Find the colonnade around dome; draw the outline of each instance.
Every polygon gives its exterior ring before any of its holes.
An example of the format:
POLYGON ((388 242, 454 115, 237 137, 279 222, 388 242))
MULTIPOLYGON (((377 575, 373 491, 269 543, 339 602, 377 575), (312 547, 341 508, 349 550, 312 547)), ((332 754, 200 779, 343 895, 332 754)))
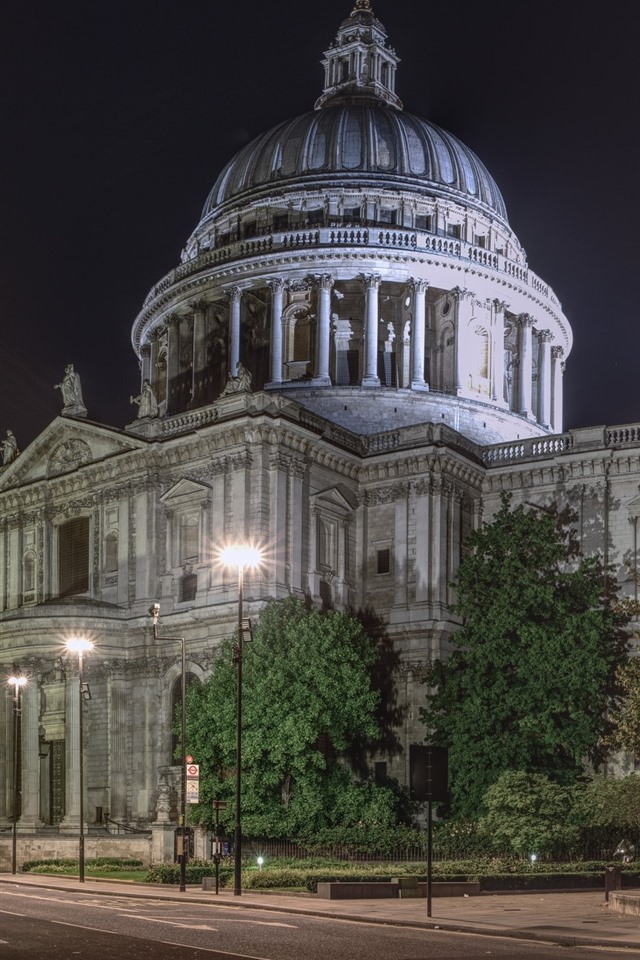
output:
POLYGON ((351 274, 341 265, 334 274, 325 272, 290 279, 274 276, 225 285, 210 282, 194 302, 179 294, 176 309, 155 326, 148 325, 142 350, 142 377, 151 381, 163 415, 172 415, 212 403, 220 397, 240 362, 250 371, 252 390, 311 390, 362 387, 436 394, 425 403, 424 420, 440 417, 434 406, 436 396, 467 399, 516 416, 501 435, 487 439, 513 439, 540 431, 562 432, 562 380, 564 349, 556 343, 552 330, 542 328, 530 313, 512 313, 503 299, 482 298, 457 286, 446 290, 420 277, 394 279, 394 270, 351 274))

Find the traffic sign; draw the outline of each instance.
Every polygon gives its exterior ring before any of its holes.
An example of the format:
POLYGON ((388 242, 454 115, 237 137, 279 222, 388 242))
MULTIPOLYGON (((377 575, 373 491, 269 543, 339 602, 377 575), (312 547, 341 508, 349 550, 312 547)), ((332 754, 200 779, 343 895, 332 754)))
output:
POLYGON ((188 763, 187 767, 187 771, 186 771, 188 779, 197 779, 199 776, 199 764, 188 763))
POLYGON ((186 787, 187 785, 187 793, 186 797, 187 803, 195 804, 199 803, 199 781, 195 779, 187 780, 186 787))

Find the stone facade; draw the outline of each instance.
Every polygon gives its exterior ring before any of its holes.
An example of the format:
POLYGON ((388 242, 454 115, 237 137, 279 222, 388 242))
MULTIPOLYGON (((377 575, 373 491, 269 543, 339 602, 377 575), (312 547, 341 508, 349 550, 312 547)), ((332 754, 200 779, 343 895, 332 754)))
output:
MULTIPOLYGON (((87 635, 96 645, 84 664, 92 700, 84 706, 86 820, 95 827, 109 820, 162 833, 176 820, 180 773, 173 764, 171 718, 178 691, 181 664, 176 643, 154 639, 148 608, 160 601, 163 634, 185 637, 188 674, 205 679, 220 640, 234 631, 238 583, 217 560, 222 544, 244 539, 262 544, 268 559, 259 572, 245 574, 245 611, 256 616, 268 598, 307 595, 318 605, 371 610, 381 617, 400 657, 395 690, 404 715, 401 754, 370 758, 407 783, 408 745, 425 736, 418 719, 425 665, 446 652, 458 623, 451 607, 456 572, 469 532, 494 513, 503 489, 527 504, 571 503, 576 509, 583 549, 614 564, 625 592, 634 594, 640 508, 640 424, 562 432, 562 371, 572 345, 572 332, 554 292, 529 269, 497 187, 479 160, 449 133, 404 113, 395 93, 395 56, 367 0, 360 0, 325 58, 325 86, 316 110, 253 141, 221 173, 177 267, 151 289, 131 333, 141 367, 140 416, 123 431, 66 412, 0 471, 0 662, 7 673, 15 663, 31 677, 23 695, 20 734, 21 833, 43 828, 78 831, 78 666, 63 646, 69 635, 87 635)), ((12 697, 0 702, 0 827, 8 828, 14 812, 12 697)))

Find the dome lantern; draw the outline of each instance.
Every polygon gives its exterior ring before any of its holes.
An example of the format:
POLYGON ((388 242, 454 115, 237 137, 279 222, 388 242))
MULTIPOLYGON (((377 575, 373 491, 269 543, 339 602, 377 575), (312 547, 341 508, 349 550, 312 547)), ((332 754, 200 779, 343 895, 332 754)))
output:
POLYGON ((336 96, 352 98, 374 97, 398 109, 402 109, 402 103, 395 91, 395 79, 397 66, 400 61, 393 49, 388 46, 386 29, 374 15, 369 0, 356 0, 356 4, 348 19, 341 24, 335 42, 325 53, 322 63, 325 69, 325 87, 314 108, 319 109, 336 96))

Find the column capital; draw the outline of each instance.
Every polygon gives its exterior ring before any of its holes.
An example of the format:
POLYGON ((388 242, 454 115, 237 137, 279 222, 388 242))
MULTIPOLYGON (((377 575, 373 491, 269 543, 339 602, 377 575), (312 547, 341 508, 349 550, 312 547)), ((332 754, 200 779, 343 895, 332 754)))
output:
POLYGON ((530 314, 526 313, 519 314, 517 319, 521 326, 526 327, 533 327, 534 323, 534 318, 530 314))
POLYGON ((564 349, 560 346, 556 345, 551 347, 551 353, 552 359, 557 360, 562 360, 564 357, 564 349))
POLYGON ((500 300, 498 297, 493 300, 493 305, 496 312, 505 312, 508 307, 509 307, 509 303, 505 301, 500 300))
POLYGON ((200 299, 192 304, 192 309, 194 314, 197 313, 204 313, 208 305, 206 300, 200 299))
POLYGON ((465 288, 464 289, 457 286, 448 291, 458 302, 465 300, 471 300, 475 298, 475 293, 472 291, 465 288))
POLYGON ((421 294, 426 292, 429 286, 429 281, 422 279, 410 278, 409 283, 410 289, 415 293, 421 294))
POLYGON ((140 353, 142 357, 149 357, 151 352, 150 344, 145 342, 145 343, 141 345, 140 349, 140 353))
POLYGON ((382 281, 382 278, 380 274, 363 274, 358 274, 358 279, 362 282, 367 289, 379 289, 382 281))
POLYGON ((331 291, 334 284, 334 278, 329 274, 318 274, 316 275, 310 275, 308 279, 312 283, 316 285, 319 290, 331 291))
POLYGON ((173 313, 166 317, 165 321, 165 325, 167 329, 173 328, 178 326, 182 318, 176 313, 173 313))
POLYGON ((288 281, 283 278, 280 277, 276 278, 272 278, 266 281, 266 285, 271 289, 272 293, 283 292, 289 285, 288 281))
POLYGON ((224 293, 232 303, 239 303, 241 299, 243 292, 242 288, 238 286, 233 286, 225 288, 224 293))
POLYGON ((537 335, 540 342, 549 342, 553 339, 553 335, 551 331, 547 329, 539 331, 537 335))

